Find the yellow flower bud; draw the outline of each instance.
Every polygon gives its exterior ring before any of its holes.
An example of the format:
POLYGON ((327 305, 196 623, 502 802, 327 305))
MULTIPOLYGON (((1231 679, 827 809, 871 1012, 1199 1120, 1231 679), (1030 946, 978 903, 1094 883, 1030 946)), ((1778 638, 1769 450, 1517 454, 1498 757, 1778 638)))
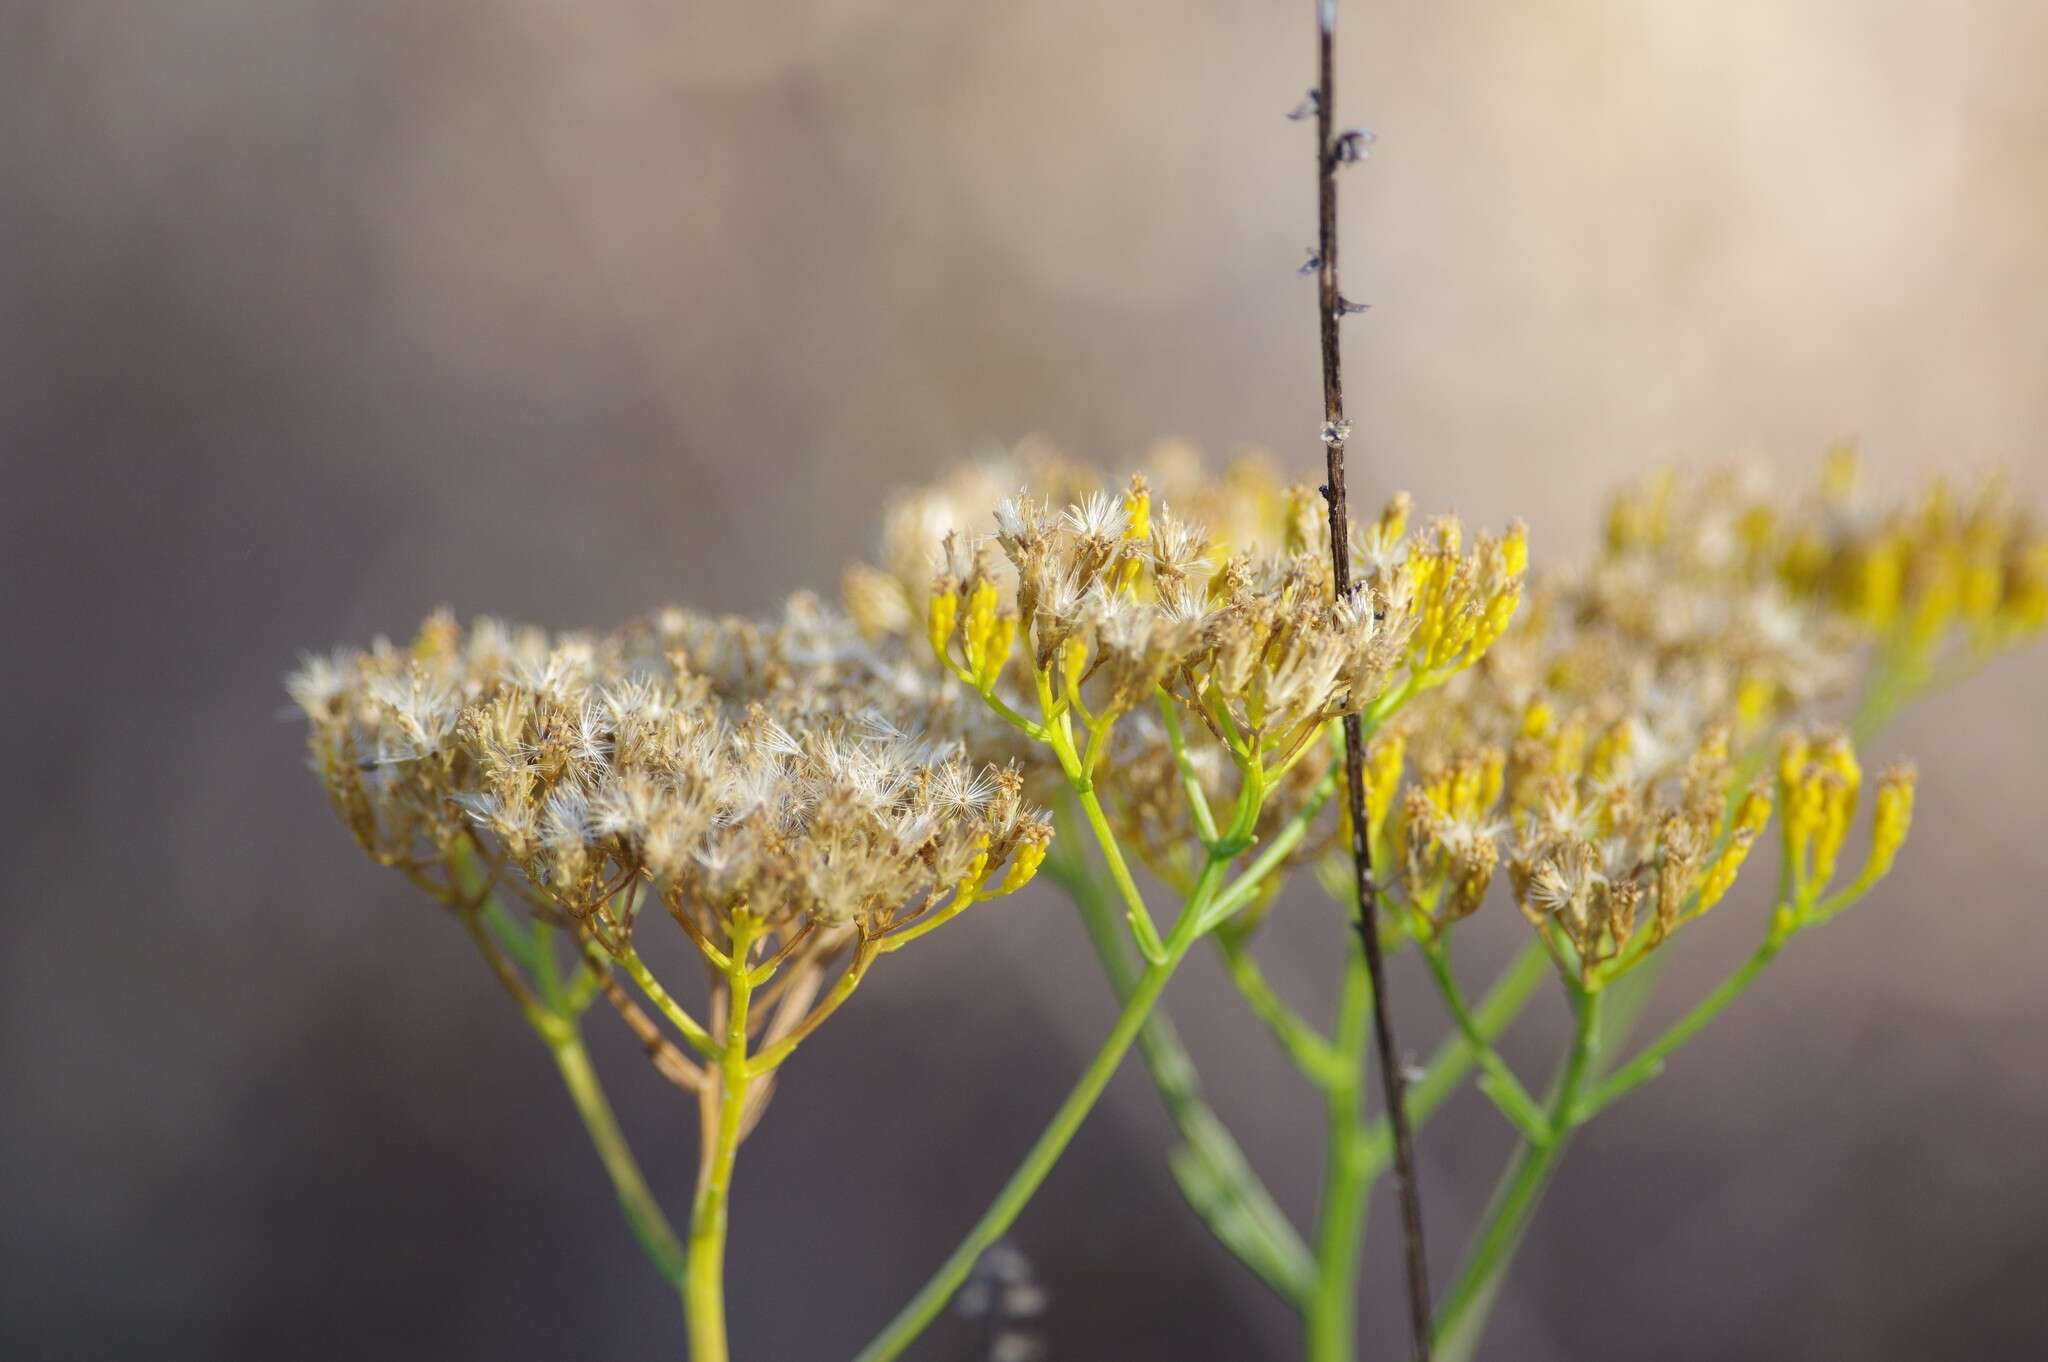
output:
POLYGON ((978 681, 985 669, 996 627, 998 592, 993 582, 985 579, 977 583, 970 594, 962 627, 963 650, 969 673, 978 681))
POLYGON ((1046 858, 1048 847, 1046 841, 1038 839, 1024 841, 1013 853, 1009 867, 997 891, 996 896, 1006 895, 1022 888, 1031 881, 1046 858))
POLYGON ((1405 756, 1405 738, 1394 733, 1368 748, 1366 802, 1370 836, 1378 836, 1383 832, 1400 778, 1405 756))
POLYGON ((949 582, 934 591, 928 606, 927 615, 928 636, 935 655, 943 662, 949 661, 949 644, 955 628, 960 602, 957 587, 949 582))
POLYGON ((1406 493, 1398 493, 1387 502, 1382 512, 1379 522, 1383 543, 1391 545, 1405 533, 1408 519, 1412 506, 1412 501, 1406 493))
POLYGON ((1763 724, 1775 707, 1778 691, 1776 683, 1765 677, 1749 676, 1740 683, 1736 700, 1737 722, 1743 731, 1752 731, 1763 724))
POLYGON ((1813 782, 1814 794, 1810 873, 1814 892, 1819 893, 1832 880, 1841 846, 1845 840, 1854 806, 1854 791, 1833 771, 1821 771, 1813 782))
POLYGON ((1990 629, 1998 613, 2004 578, 2003 568, 1994 545, 1974 545, 1965 568, 1961 588, 1961 612, 1981 635, 1990 629))
POLYGON ((1912 816, 1917 772, 1909 764, 1888 769, 1881 778, 1875 801, 1870 857, 1858 883, 1867 886, 1888 873, 1909 831, 1912 816))
POLYGON ((1060 648, 1061 679, 1064 687, 1070 690, 1078 687, 1086 669, 1088 658, 1088 648, 1085 639, 1078 635, 1069 637, 1060 648))
POLYGON ((1897 620, 1903 592, 1905 569, 1905 544, 1899 535, 1887 535, 1874 544, 1853 555, 1848 564, 1849 577, 1845 584, 1843 605, 1848 614, 1875 632, 1888 632, 1897 620))
POLYGON ((1503 590, 1488 600, 1481 623, 1472 636, 1470 654, 1465 660, 1467 666, 1503 635, 1520 603, 1519 587, 1503 590))
POLYGON ((1503 560, 1509 574, 1518 576, 1526 571, 1528 560, 1527 526, 1521 521, 1516 519, 1510 525, 1501 547, 1503 560))
POLYGON ((1633 735, 1628 724, 1622 723, 1610 728, 1594 745, 1587 761, 1587 772, 1595 782, 1603 782, 1613 778, 1620 761, 1631 751, 1633 735))
POLYGON ((1777 771, 1781 799, 1789 799, 1791 790, 1803 776, 1807 763, 1808 743, 1803 735, 1794 732, 1785 734, 1780 740, 1777 771))
POLYGON ((983 691, 991 690, 999 678, 1013 646, 1019 627, 1018 617, 1014 613, 1006 612, 997 617, 982 664, 976 675, 976 685, 983 691))
POLYGON ((977 854, 973 857, 954 890, 956 899, 966 902, 974 900, 984 877, 988 873, 989 851, 989 839, 985 834, 976 839, 977 854))
POLYGON ((1816 889, 1823 887, 1832 879, 1840 849, 1846 838, 1860 790, 1861 770, 1848 739, 1838 735, 1826 740, 1817 755, 1819 806, 1814 834, 1812 875, 1816 889))
POLYGON ((1490 748, 1483 754, 1483 774, 1475 813, 1492 808, 1499 800, 1504 790, 1504 779, 1506 763, 1506 752, 1499 748, 1490 748))
POLYGON ((1139 541, 1149 539, 1150 529, 1150 501, 1148 485, 1142 474, 1134 474, 1123 503, 1128 521, 1126 536, 1128 540, 1139 541))
POLYGON ((2023 635, 2038 631, 2048 624, 2048 537, 2035 537, 2009 552, 2005 566, 1998 629, 2004 635, 2023 635))
POLYGON ((1961 610, 1963 594, 1963 570, 1953 551, 1936 549, 1924 556, 1923 577, 1904 623, 1909 647, 1916 654, 1924 656, 1937 646, 1961 610))
POLYGON ((1809 897, 1812 847, 1826 817, 1824 784, 1831 776, 1824 768, 1810 759, 1813 750, 1805 737, 1789 733, 1780 746, 1779 763, 1781 826, 1785 859, 1791 868, 1795 892, 1802 901, 1809 897))
POLYGON ((1746 793, 1735 817, 1735 827, 1738 833, 1746 831, 1752 834, 1759 833, 1768 823, 1772 810, 1772 803, 1766 786, 1759 782, 1746 793))

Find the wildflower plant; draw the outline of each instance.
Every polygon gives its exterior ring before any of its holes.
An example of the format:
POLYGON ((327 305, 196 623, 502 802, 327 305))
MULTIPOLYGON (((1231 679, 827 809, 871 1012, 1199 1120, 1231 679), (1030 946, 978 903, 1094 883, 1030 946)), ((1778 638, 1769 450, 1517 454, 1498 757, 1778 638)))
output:
POLYGON ((668 609, 607 633, 555 633, 434 614, 411 641, 309 658, 287 683, 308 724, 309 760, 339 818, 373 860, 400 871, 455 918, 553 1058, 648 1261, 681 1297, 694 1362, 726 1362, 724 1253, 738 1153, 802 1042, 841 1011, 882 959, 1044 872, 1073 899, 1121 1012, 1065 1100, 955 1251, 855 1360, 896 1359, 965 1283, 1014 1295, 990 1337, 1038 1309, 1036 1287, 988 1256, 1044 1181, 1131 1047, 1139 1049, 1181 1140, 1167 1157, 1183 1196, 1218 1241, 1300 1316, 1310 1362, 1352 1358, 1360 1248, 1372 1186, 1391 1166, 1400 1174, 1416 1356, 1470 1359, 1544 1191, 1579 1129, 1655 1078, 1791 944, 1860 903, 1894 866, 1913 819, 1913 768, 1866 774, 1863 755, 1898 709, 2048 628, 2048 539, 1996 481, 1960 498, 1941 482, 1908 504, 1872 504, 1847 450, 1832 454, 1814 488, 1789 490, 1756 468, 1654 474, 1614 495, 1597 551, 1532 569, 1524 527, 1472 535, 1451 515, 1415 524, 1404 494, 1365 524, 1347 516, 1338 321, 1363 309, 1337 292, 1334 174, 1364 159, 1371 134, 1333 126, 1332 0, 1319 0, 1319 83, 1295 115, 1316 118, 1321 240, 1304 272, 1318 275, 1328 480, 1320 496, 1251 458, 1211 475, 1189 450, 1162 445, 1129 477, 1113 477, 1032 446, 905 494, 883 519, 876 561, 847 571, 844 616, 801 594, 761 622, 668 609), (1198 1069, 1160 1004, 1171 977, 1202 939, 1324 1112, 1324 1194, 1308 1234, 1280 1209, 1201 1089, 1198 1069), (1448 1287, 1429 1292, 1407 1138, 1470 1078, 1514 1138, 1501 1178, 1448 1287), (651 1191, 584 1050, 583 1020, 600 999, 701 1116, 697 1188, 680 1234, 651 1191), (1319 1026, 1274 988, 1258 963, 1258 938, 1297 871, 1333 899, 1343 965, 1335 1021, 1319 1026), (1777 868, 1752 954, 1657 1036, 1630 1040, 1672 949, 1708 914, 1726 919, 1769 859, 1777 868), (1445 1012, 1445 1038, 1412 1076, 1395 1063, 1379 961, 1397 949, 1417 954, 1445 1012), (1527 1086, 1498 1043, 1547 987, 1573 1018, 1547 1084, 1527 1086), (1527 941, 1485 992, 1468 999, 1453 952, 1490 907, 1527 941), (701 978, 659 978, 639 948, 644 923, 681 934, 701 978), (1365 1080, 1376 1048, 1384 1104, 1368 1119, 1365 1080))
MULTIPOLYGON (((1268 521, 1278 543, 1180 549, 1196 532, 1150 500, 1144 473, 1112 504, 1103 479, 1060 468, 1064 484, 1097 488, 1065 513, 1046 509, 1022 461, 981 467, 974 480, 1022 484, 991 513, 997 529, 976 539, 951 514, 929 515, 944 487, 907 493, 935 535, 926 637, 933 658, 1050 759, 1025 766, 1063 829, 1047 868, 1077 904, 1112 986, 1128 1003, 1208 935, 1248 1008, 1328 1107, 1325 1199, 1312 1237, 1290 1225, 1201 1091, 1197 1069, 1163 1014, 1151 1014, 1135 1037, 1182 1140, 1169 1159, 1183 1194, 1222 1244, 1304 1316, 1311 1358, 1349 1357, 1354 1283, 1366 1194, 1393 1157, 1390 1125, 1361 1113, 1368 985, 1353 946, 1334 1029, 1323 1031, 1276 993, 1255 960, 1255 936, 1292 870, 1306 869, 1349 913, 1352 889, 1332 720, 1353 707, 1367 718, 1364 803, 1390 948, 1414 949, 1444 1003, 1449 1035, 1413 1081, 1410 1114, 1422 1124, 1470 1077, 1518 1141, 1499 1194, 1435 1310, 1439 1356, 1469 1357, 1541 1193, 1576 1129, 1661 1073, 1678 1050, 1743 992, 1793 939, 1858 903, 1892 867, 1910 825, 1915 775, 1902 765, 1866 781, 1854 737, 1817 716, 1894 682, 1895 645, 1837 595, 1775 566, 1734 571, 1713 553, 1724 504, 1696 504, 1683 519, 1692 532, 1647 543, 1614 536, 1587 561, 1526 575, 1522 531, 1473 544, 1448 520, 1408 533, 1406 497, 1351 535, 1355 568, 1371 586, 1371 625, 1338 608, 1289 514, 1268 521), (1781 877, 1755 953, 1660 1036, 1622 1053, 1674 939, 1728 898, 1744 869, 1777 852, 1781 877), (1543 1098, 1520 1079, 1497 1045, 1549 978, 1571 1008, 1575 1029, 1543 1098), (1526 924, 1529 942, 1480 998, 1468 1001, 1452 961, 1459 927, 1498 899, 1526 924), (1352 628, 1315 673, 1354 677, 1355 691, 1300 682, 1295 642, 1323 627, 1290 613, 1299 601, 1352 628), (1125 851, 1184 905, 1161 937, 1125 851), (1248 864, 1212 890, 1214 858, 1237 854, 1248 864), (1311 719, 1324 730, 1314 758, 1294 735, 1311 719), (1240 669, 1248 637, 1259 641, 1256 680, 1240 669), (1147 663, 1121 642, 1137 635, 1159 648, 1147 663), (1131 676, 1155 683, 1152 706, 1138 704, 1131 676)), ((2030 576, 2010 567, 1989 610, 1956 609, 1921 635, 1934 650, 2009 646, 2040 631, 2030 576)), ((1810 518, 1780 513, 1789 540, 1845 556, 1852 529, 1826 512, 1826 498, 1790 497, 1810 518)), ((2001 551, 2008 564, 2028 564, 2039 543, 2015 514, 2001 551)), ((1300 507, 1306 494, 1271 484, 1260 502, 1300 507)), ((1760 474, 1728 472, 1703 484, 1760 486, 1760 474)), ((862 625, 887 648, 889 626, 869 615, 862 625)), ((1825 480, 1844 480, 1847 456, 1834 456, 1825 480)), ((1641 492, 1617 494, 1611 524, 1641 492)))
POLYGON ((308 661, 288 684, 309 722, 310 759, 339 815, 373 859, 402 871, 456 916, 559 1066, 643 1249, 685 1299, 693 1359, 726 1357, 723 1258, 735 1157, 795 1049, 850 998, 875 963, 974 906, 1027 884, 1045 855, 1050 827, 1024 799, 1016 769, 973 764, 954 741, 922 739, 901 726, 919 692, 866 663, 857 639, 797 603, 778 627, 671 612, 609 636, 549 635, 481 619, 467 631, 438 613, 403 650, 387 644, 308 661), (619 1013, 663 1076, 698 1101, 704 1138, 695 1197, 682 1239, 656 1204, 592 1071, 580 1034, 582 1013, 600 996, 619 1013), (635 944, 648 916, 679 928, 704 967, 701 1005, 656 977, 635 944))
POLYGON ((1182 463, 1171 475, 1188 500, 1266 506, 1223 540, 1155 496, 1156 469, 1118 482, 1061 464, 1075 499, 1057 507, 1027 463, 983 467, 974 480, 1014 486, 975 514, 934 489, 909 494, 933 569, 921 583, 878 565, 850 575, 848 617, 801 595, 760 623, 667 610, 606 634, 559 634, 434 614, 410 641, 308 659, 287 684, 308 723, 309 759, 340 819, 372 858, 403 873, 455 917, 554 1058, 648 1259, 684 1298, 693 1358, 726 1357, 722 1254, 737 1154, 796 1049, 851 998, 875 964, 976 905, 1022 889, 1043 866, 1074 901, 1124 1010, 1045 1131, 955 1254, 860 1357, 894 1358, 937 1312, 1040 1185, 1129 1048, 1140 1048, 1182 1139, 1169 1160, 1184 1195, 1221 1243, 1303 1315, 1312 1359, 1349 1356, 1358 1250, 1370 1188, 1392 1159, 1391 1127, 1364 1114, 1368 977, 1351 940, 1335 1026, 1321 1029, 1275 991, 1256 961, 1257 934, 1297 869, 1352 911, 1339 720, 1362 718, 1365 828, 1385 905, 1382 946, 1416 951, 1445 1005, 1448 1035, 1410 1087, 1408 1114, 1421 1125, 1470 1077, 1516 1138, 1500 1190, 1435 1311, 1438 1356, 1469 1357, 1542 1191, 1577 1129, 1653 1079, 1793 941, 1860 902, 1892 867, 1912 820, 1912 768, 1866 776, 1858 749, 1898 704, 2043 629, 2042 536, 2001 504, 1842 515, 1850 465, 1837 455, 1814 496, 1767 496, 1754 474, 1655 480, 1617 495, 1602 548, 1581 564, 1529 572, 1525 532, 1470 536, 1448 516, 1414 527, 1405 496, 1347 536, 1358 596, 1336 598, 1307 494, 1246 463, 1208 481, 1182 463), (1206 937, 1253 1016, 1325 1104, 1327 1186, 1312 1236, 1291 1225, 1201 1091, 1197 1069, 1157 1005, 1170 977, 1206 937), (680 1234, 656 1203, 584 1052, 583 1017, 601 999, 702 1117, 699 1187, 680 1234), (1778 882, 1753 955, 1662 1033, 1628 1053, 1625 1041, 1671 945, 1729 898, 1745 869, 1775 854, 1778 882), (1571 1007, 1574 1031, 1540 1099, 1497 1046, 1548 978, 1571 1007), (1529 943, 1482 995, 1468 1002, 1452 958, 1457 935, 1497 899, 1526 924, 1529 943), (702 968, 699 983, 658 978, 637 944, 649 919, 680 931, 702 968), (1912 568, 1871 587, 1872 524, 1912 568), (1778 506, 1767 525, 1731 488, 1778 506), (1850 729, 1820 722, 1852 697, 1850 729), (923 619, 872 605, 919 601, 923 619))

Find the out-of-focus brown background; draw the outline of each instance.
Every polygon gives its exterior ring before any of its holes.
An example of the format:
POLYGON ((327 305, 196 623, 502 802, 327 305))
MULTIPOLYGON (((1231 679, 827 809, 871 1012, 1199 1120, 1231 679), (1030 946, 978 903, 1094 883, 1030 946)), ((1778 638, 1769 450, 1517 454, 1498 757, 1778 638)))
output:
MULTIPOLYGON (((0 19, 0 544, 7 702, 0 797, 1 1353, 17 1358, 676 1357, 677 1309, 637 1260, 553 1075, 457 932, 349 846, 305 775, 277 681, 298 648, 407 630, 436 601, 560 625, 607 624, 662 601, 758 610, 861 552, 889 487, 1031 431, 1108 462, 1175 434, 1222 454, 1264 443, 1307 474, 1321 454, 1311 300, 1294 271, 1313 232, 1309 134, 1281 117, 1308 83, 1309 3, 742 4, 676 0, 16 0, 0 19)), ((1347 291, 1375 309, 1347 326, 1360 479, 1487 522, 1525 515, 1540 557, 1584 548, 1603 485, 1649 460, 1757 451, 1795 468, 1847 433, 1895 484, 1932 462, 2005 463, 2037 504, 2048 497, 2048 10, 2031 0, 1576 0, 1347 5, 1340 112, 1382 134, 1371 165, 1345 174, 1347 291)), ((1799 945, 1656 1085, 1581 1140, 1538 1221, 1491 1341, 1499 1359, 2036 1357, 2048 1352, 2048 1104, 2040 651, 1918 711, 1888 743, 1923 759, 1922 817, 1900 872, 1855 918, 1799 945)), ((737 1351, 746 1359, 840 1359, 890 1313, 986 1200, 1108 1023, 1108 999, 1071 916, 1046 893, 976 915, 875 980, 797 1064, 741 1168, 731 1274, 737 1351)), ((1053 1359, 1283 1358, 1293 1327, 1181 1208, 1159 1158, 1169 1134, 1147 1083, 1127 1072, 1015 1234, 1053 1297, 1044 1331, 1053 1359)), ((1291 1210, 1313 1209, 1316 1109, 1204 960, 1169 995, 1221 1104, 1291 1210)), ((1424 1161, 1441 1275, 1506 1146, 1499 1120, 1468 1095, 1427 1133, 1424 1161)), ((604 1067, 660 1185, 680 1199, 693 1166, 694 1122, 598 1017, 604 1067)), ((1306 895, 1272 925, 1270 972, 1320 1008, 1337 925, 1306 895)), ((1707 988, 1762 928, 1737 911, 1688 933, 1669 1004, 1707 988)), ((1367 1356, 1398 1356, 1394 1238, 1382 1205, 1368 1256, 1367 1356)), ((1407 1037, 1429 1044, 1438 1012, 1402 969, 1407 1037)), ((1518 938, 1506 912, 1474 930, 1474 970, 1518 938)), ((1561 1023, 1549 1006, 1516 1054, 1533 1073, 1561 1023)), ((918 1356, 969 1358, 968 1332, 949 1321, 918 1356)))

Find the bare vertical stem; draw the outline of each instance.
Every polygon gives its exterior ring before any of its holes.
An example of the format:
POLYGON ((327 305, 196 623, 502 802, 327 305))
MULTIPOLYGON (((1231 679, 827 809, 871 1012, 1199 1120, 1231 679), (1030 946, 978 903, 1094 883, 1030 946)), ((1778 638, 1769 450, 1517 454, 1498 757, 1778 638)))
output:
MULTIPOLYGON (((1394 1147, 1394 1168, 1401 1209, 1414 1355, 1421 1362, 1430 1358, 1431 1309, 1424 1233, 1411 1130, 1405 1108, 1405 1079, 1391 1027, 1364 797, 1362 723, 1355 713, 1344 720, 1346 778, 1358 910, 1355 922, 1369 977, 1378 1064, 1394 1147)), ((1336 174, 1340 155, 1334 123, 1333 43, 1337 0, 1317 0, 1318 79, 1315 102, 1318 201, 1319 321, 1324 395, 1327 480, 1323 490, 1328 507, 1334 591, 1340 600, 1352 590, 1348 544, 1348 514, 1344 457, 1348 426, 1344 410, 1339 329, 1343 303, 1339 290, 1336 174)))

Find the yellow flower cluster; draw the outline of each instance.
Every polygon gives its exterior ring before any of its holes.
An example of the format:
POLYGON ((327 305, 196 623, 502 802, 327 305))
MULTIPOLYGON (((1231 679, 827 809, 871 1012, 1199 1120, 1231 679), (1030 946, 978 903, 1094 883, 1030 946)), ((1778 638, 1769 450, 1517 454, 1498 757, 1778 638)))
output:
MULTIPOLYGON (((1740 796, 1723 729, 1710 730, 1682 760, 1645 760, 1630 722, 1595 733, 1578 724, 1555 724, 1537 708, 1512 746, 1468 746, 1425 756, 1411 774, 1396 816, 1377 829, 1385 862, 1402 870, 1396 901, 1406 909, 1412 929, 1430 934, 1478 909, 1503 858, 1514 899, 1559 960, 1587 987, 1599 987, 1724 896, 1770 813, 1770 801, 1757 789, 1740 796)), ((1398 773, 1400 757, 1389 748, 1385 766, 1370 776, 1379 800, 1398 773)))
POLYGON ((1862 895, 1891 868, 1910 827, 1916 776, 1911 765, 1893 766, 1880 776, 1871 817, 1871 845, 1863 868, 1847 887, 1829 896, 1864 784, 1862 771, 1846 739, 1835 733, 1791 733, 1782 738, 1776 758, 1786 883, 1778 913, 1783 931, 1824 919, 1862 895))
MULTIPOLYGON (((980 536, 955 528, 924 550, 941 568, 926 595, 926 643, 948 671, 1024 732, 1041 738, 1065 781, 1095 783, 1099 769, 1117 821, 1155 870, 1184 879, 1177 850, 1208 834, 1177 787, 1197 788, 1204 803, 1236 799, 1250 778, 1260 786, 1260 829, 1271 829, 1328 793, 1318 769, 1296 772, 1338 715, 1364 711, 1374 724, 1467 667, 1502 636, 1520 601, 1527 553, 1524 531, 1467 540, 1457 519, 1446 516, 1411 534, 1406 496, 1395 497, 1375 523, 1351 531, 1359 594, 1335 601, 1312 492, 1280 488, 1241 464, 1218 484, 1173 474, 1199 504, 1246 500, 1261 509, 1258 526, 1237 531, 1276 535, 1223 550, 1205 528, 1179 517, 1142 473, 1118 497, 1096 490, 1061 511, 1027 492, 991 504, 980 536)), ((912 493, 890 518, 891 527, 945 522, 931 507, 955 505, 956 488, 912 493)), ((870 569, 859 595, 875 598, 882 569, 870 569)), ((1311 854, 1324 840, 1304 838, 1295 854, 1311 854)))
POLYGON ((1959 497, 1944 480, 1936 480, 1912 503, 1895 507, 1870 507, 1862 498, 1860 472, 1853 452, 1839 449, 1831 457, 1818 487, 1805 495, 1786 495, 1757 472, 1719 472, 1689 483, 1664 473, 1620 494, 1608 516, 1608 547, 1613 558, 1653 561, 1665 570, 1757 586, 1775 585, 1793 600, 1810 604, 1879 644, 1883 671, 1877 682, 1909 694, 1933 682, 1942 666, 1967 665, 2048 628, 2048 536, 2013 501, 2003 481, 1988 478, 1971 496, 1959 497))

